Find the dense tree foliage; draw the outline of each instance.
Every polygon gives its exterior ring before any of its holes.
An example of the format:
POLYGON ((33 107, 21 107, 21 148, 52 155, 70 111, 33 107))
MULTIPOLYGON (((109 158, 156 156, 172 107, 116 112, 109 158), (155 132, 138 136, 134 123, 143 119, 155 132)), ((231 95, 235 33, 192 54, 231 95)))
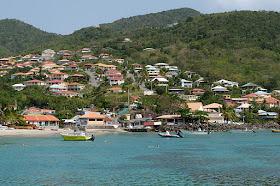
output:
POLYGON ((194 16, 200 15, 201 14, 197 11, 189 8, 182 8, 180 9, 170 10, 157 13, 153 13, 144 15, 135 16, 118 20, 112 23, 99 25, 102 27, 106 28, 110 28, 116 31, 126 31, 133 30, 141 28, 153 27, 166 26, 169 24, 172 24, 179 21, 179 20, 183 20, 189 17, 194 16))
POLYGON ((13 19, 3 19, 5 20, 0 20, 0 57, 4 57, 10 55, 14 53, 17 53, 22 51, 39 45, 46 42, 56 39, 61 36, 56 34, 50 33, 45 32, 21 21, 13 19))

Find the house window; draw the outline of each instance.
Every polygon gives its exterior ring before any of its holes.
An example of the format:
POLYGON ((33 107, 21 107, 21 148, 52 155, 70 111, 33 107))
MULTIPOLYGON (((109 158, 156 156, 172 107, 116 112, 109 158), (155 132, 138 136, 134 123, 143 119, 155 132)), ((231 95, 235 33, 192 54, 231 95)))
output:
POLYGON ((89 119, 89 121, 96 121, 96 119, 89 119))
POLYGON ((103 119, 97 119, 97 121, 103 121, 103 119))

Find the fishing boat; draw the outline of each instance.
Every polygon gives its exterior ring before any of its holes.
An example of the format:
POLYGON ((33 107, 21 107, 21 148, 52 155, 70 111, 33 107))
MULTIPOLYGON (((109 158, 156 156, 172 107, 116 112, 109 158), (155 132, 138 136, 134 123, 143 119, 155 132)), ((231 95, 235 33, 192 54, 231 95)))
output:
POLYGON ((158 133, 158 135, 162 137, 173 138, 183 138, 184 136, 179 132, 178 132, 175 134, 170 134, 169 131, 167 131, 163 133, 158 133))
POLYGON ((244 130, 230 130, 231 133, 254 133, 256 132, 252 129, 253 130, 248 130, 247 128, 244 130))
POLYGON ((73 133, 61 133, 61 135, 65 141, 85 141, 90 140, 94 141, 95 137, 93 135, 91 136, 88 135, 84 132, 77 132, 73 133))
POLYGON ((272 132, 275 133, 280 133, 280 129, 272 129, 272 132))

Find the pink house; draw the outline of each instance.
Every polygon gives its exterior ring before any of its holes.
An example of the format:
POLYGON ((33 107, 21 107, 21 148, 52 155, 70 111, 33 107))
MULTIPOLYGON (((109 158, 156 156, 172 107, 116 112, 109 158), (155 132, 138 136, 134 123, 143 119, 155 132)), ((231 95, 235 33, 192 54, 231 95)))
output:
POLYGON ((111 79, 110 80, 110 84, 111 86, 116 85, 120 85, 124 83, 124 79, 119 77, 115 77, 111 79))
POLYGON ((193 89, 189 92, 191 92, 191 94, 203 94, 206 92, 202 89, 197 88, 193 89))
POLYGON ((64 81, 67 77, 68 79, 69 75, 61 72, 57 72, 59 73, 53 73, 48 75, 49 78, 51 82, 51 80, 59 80, 64 81))
POLYGON ((24 85, 29 86, 36 86, 34 85, 41 86, 45 86, 46 84, 46 82, 38 80, 35 79, 35 80, 26 81, 25 80, 24 85))

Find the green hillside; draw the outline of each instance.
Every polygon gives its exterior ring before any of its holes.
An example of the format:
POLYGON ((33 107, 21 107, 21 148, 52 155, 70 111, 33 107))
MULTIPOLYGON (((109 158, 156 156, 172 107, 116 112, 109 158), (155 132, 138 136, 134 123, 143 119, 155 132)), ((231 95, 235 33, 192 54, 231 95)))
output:
POLYGON ((251 81, 264 86, 269 89, 276 88, 280 88, 278 81, 280 78, 280 46, 279 42, 280 38, 280 14, 276 12, 257 11, 235 11, 231 12, 190 17, 184 20, 180 21, 178 25, 171 27, 143 28, 123 33, 115 31, 110 28, 95 28, 91 27, 82 29, 72 34, 51 42, 45 44, 38 48, 38 50, 49 48, 57 50, 62 49, 66 49, 75 50, 79 48, 96 45, 100 48, 106 48, 108 53, 114 57, 125 58, 130 61, 142 64, 153 64, 157 62, 166 62, 170 64, 178 65, 183 70, 187 70, 196 71, 207 79, 213 81, 224 78, 242 83, 251 81), (154 52, 148 53, 142 50, 147 47, 158 49, 154 52), (122 42, 125 37, 129 37, 133 42, 127 43, 122 42), (141 42, 141 46, 135 44, 141 42))
POLYGON ((182 9, 177 9, 165 11, 157 13, 153 13, 144 15, 140 15, 127 18, 124 18, 116 21, 112 23, 105 24, 101 24, 100 27, 105 28, 110 28, 114 30, 115 31, 126 31, 133 30, 141 28, 152 27, 167 26, 168 24, 172 24, 179 21, 179 20, 183 20, 189 17, 194 16, 200 15, 200 12, 197 11, 193 9, 187 8, 180 8, 182 9))
POLYGON ((43 31, 21 21, 13 19, 3 19, 5 20, 0 20, 0 57, 6 56, 34 47, 46 42, 56 39, 59 37, 57 34, 49 33, 43 31))

